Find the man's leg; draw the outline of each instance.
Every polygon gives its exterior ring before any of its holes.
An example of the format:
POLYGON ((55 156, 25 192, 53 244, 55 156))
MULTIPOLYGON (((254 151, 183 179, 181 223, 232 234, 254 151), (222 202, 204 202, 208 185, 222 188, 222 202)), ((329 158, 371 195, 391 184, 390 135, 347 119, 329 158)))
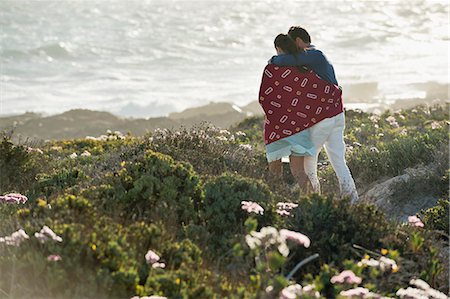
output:
POLYGON ((340 186, 341 196, 350 196, 352 202, 356 202, 358 200, 358 196, 354 181, 349 169, 346 163, 345 158, 345 143, 343 137, 344 130, 345 126, 345 119, 343 114, 336 122, 336 126, 332 130, 330 135, 328 139, 325 143, 325 147, 328 157, 333 168, 336 174, 339 181, 340 186))
POLYGON ((317 168, 318 156, 325 142, 328 138, 332 129, 335 123, 334 117, 323 120, 309 129, 310 131, 311 140, 315 148, 316 154, 313 156, 305 156, 304 163, 304 168, 305 172, 308 177, 312 187, 312 191, 317 193, 321 193, 319 180, 317 174, 317 168))
MULTIPOLYGON (((311 183, 312 191, 320 194, 320 183, 317 174, 317 167, 318 155, 321 149, 320 147, 318 150, 317 148, 317 154, 313 156, 306 156, 304 159, 304 167, 305 173, 309 179, 310 183, 311 183)), ((309 192, 311 190, 307 190, 309 194, 309 192)))

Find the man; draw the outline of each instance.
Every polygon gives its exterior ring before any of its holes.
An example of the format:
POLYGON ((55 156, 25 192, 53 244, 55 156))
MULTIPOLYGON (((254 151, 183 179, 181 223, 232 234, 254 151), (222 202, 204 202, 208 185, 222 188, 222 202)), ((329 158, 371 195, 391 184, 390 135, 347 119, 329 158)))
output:
MULTIPOLYGON (((331 164, 336 174, 339 181, 341 196, 349 196, 352 202, 358 201, 358 196, 354 181, 345 160, 345 143, 343 137, 345 126, 345 120, 344 111, 338 115, 324 120, 315 125, 310 128, 311 140, 316 148, 316 154, 312 156, 305 156, 304 163, 304 169, 312 185, 314 191, 320 193, 320 184, 317 175, 317 165, 318 155, 323 146, 324 146, 331 164)), ((296 55, 285 54, 272 57, 271 63, 281 66, 298 66, 303 65, 311 69, 319 76, 323 79, 333 84, 338 85, 333 66, 322 52, 311 45, 311 38, 309 34, 305 29, 298 26, 294 26, 289 29, 288 35, 295 41, 298 48, 304 50, 296 55)))

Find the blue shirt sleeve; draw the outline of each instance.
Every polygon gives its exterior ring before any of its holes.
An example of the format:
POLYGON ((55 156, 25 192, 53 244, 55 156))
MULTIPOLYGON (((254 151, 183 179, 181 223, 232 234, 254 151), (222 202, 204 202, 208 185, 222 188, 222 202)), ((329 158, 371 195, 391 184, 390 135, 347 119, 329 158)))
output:
POLYGON ((315 51, 310 51, 299 53, 295 55, 289 54, 284 54, 273 56, 270 63, 281 66, 297 66, 304 65, 309 66, 321 64, 324 60, 323 54, 317 50, 313 50, 315 51))

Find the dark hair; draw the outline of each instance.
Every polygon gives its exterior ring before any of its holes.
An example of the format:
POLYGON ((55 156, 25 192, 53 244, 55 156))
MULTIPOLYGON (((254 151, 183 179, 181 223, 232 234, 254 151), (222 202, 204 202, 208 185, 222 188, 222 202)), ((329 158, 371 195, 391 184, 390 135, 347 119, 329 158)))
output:
POLYGON ((299 26, 293 26, 289 28, 288 35, 295 41, 296 38, 299 38, 304 41, 303 42, 307 43, 311 43, 311 38, 308 32, 303 28, 299 26))
POLYGON ((277 35, 274 41, 274 46, 282 49, 284 53, 289 54, 296 54, 298 51, 297 47, 294 41, 288 35, 284 34, 280 34, 278 35, 277 35))
MULTIPOLYGON (((289 35, 283 34, 278 34, 274 41, 274 46, 277 47, 281 48, 282 51, 287 54, 293 54, 294 56, 301 51, 304 51, 298 49, 294 41, 289 35)), ((305 73, 308 69, 304 66, 297 66, 297 68, 301 73, 305 73)))

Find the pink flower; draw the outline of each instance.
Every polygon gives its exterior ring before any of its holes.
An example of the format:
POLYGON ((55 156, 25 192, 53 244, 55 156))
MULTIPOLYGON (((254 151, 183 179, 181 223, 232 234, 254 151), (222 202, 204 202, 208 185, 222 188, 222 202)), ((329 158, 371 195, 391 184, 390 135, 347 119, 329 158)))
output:
POLYGON ((39 234, 37 231, 34 235, 41 243, 45 243, 48 239, 52 239, 52 240, 57 242, 61 242, 64 240, 59 236, 55 234, 48 226, 44 226, 40 231, 39 234))
POLYGON ((149 264, 153 264, 157 262, 160 258, 154 251, 150 250, 149 249, 145 256, 146 262, 149 264))
POLYGON ((365 288, 360 287, 356 287, 358 288, 350 289, 345 291, 341 291, 340 294, 341 296, 348 297, 362 297, 365 295, 369 294, 369 290, 365 288))
POLYGON ((15 203, 17 204, 22 203, 22 204, 26 202, 28 199, 27 197, 18 193, 11 193, 1 196, 0 197, 0 204, 1 202, 10 203, 15 203))
POLYGON ((60 255, 56 255, 52 254, 54 255, 49 255, 47 258, 48 261, 52 261, 54 262, 62 260, 61 256, 60 255))
POLYGON ((416 216, 409 216, 408 219, 409 224, 410 224, 417 227, 424 227, 424 223, 416 216))
POLYGON ((250 201, 241 201, 242 207, 242 209, 248 212, 249 213, 254 213, 263 215, 264 209, 257 203, 250 201))
POLYGON ((345 283, 352 284, 356 283, 357 284, 361 283, 362 279, 354 274, 354 272, 350 270, 344 270, 338 275, 333 276, 330 281, 334 284, 337 283, 345 283))
POLYGON ((280 230, 280 234, 284 239, 289 240, 291 240, 307 248, 310 246, 310 240, 307 236, 297 232, 291 231, 286 229, 282 229, 280 230))

